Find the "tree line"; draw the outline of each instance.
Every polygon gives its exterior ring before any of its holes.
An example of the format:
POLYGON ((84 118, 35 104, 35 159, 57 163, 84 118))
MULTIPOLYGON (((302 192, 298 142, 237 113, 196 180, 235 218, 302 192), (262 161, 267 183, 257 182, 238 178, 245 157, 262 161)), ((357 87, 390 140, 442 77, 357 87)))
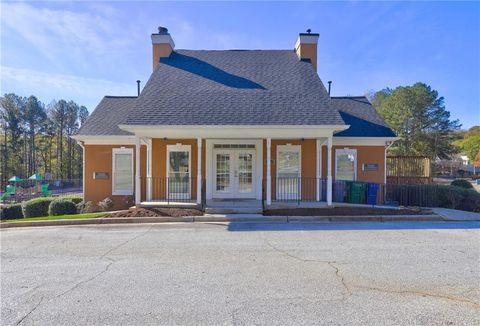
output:
POLYGON ((61 100, 53 101, 47 105, 38 100, 36 96, 25 97, 10 93, 0 97, 0 154, 1 160, 0 165, 0 183, 4 186, 6 181, 14 175, 24 178, 36 173, 42 176, 50 175, 52 179, 82 179, 82 149, 70 136, 74 135, 85 121, 89 114, 87 108, 72 101, 61 100))
POLYGON ((370 97, 373 106, 386 122, 395 132, 399 138, 389 149, 389 154, 398 155, 416 155, 427 156, 433 159, 448 159, 461 150, 454 142, 462 137, 459 131, 461 125, 458 120, 453 120, 444 103, 444 98, 435 90, 424 83, 418 82, 411 86, 400 86, 394 89, 386 88, 377 92, 370 97))

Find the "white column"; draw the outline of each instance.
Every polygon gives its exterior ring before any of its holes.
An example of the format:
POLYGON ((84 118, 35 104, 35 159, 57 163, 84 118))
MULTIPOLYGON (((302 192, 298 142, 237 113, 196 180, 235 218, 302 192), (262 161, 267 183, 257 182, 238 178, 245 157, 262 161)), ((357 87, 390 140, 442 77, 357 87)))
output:
POLYGON ((202 138, 197 138, 197 204, 201 204, 202 200, 202 149, 202 138))
POLYGON ((135 139, 135 204, 137 205, 141 203, 141 188, 140 167, 140 137, 136 136, 135 139))
POLYGON ((316 201, 320 201, 321 197, 320 198, 321 185, 320 181, 321 175, 321 166, 320 159, 321 143, 320 139, 317 139, 316 142, 316 201))
POLYGON ((271 205, 271 138, 267 138, 266 143, 267 156, 266 161, 267 159, 267 164, 266 189, 266 203, 267 205, 271 205))
POLYGON ((147 201, 151 201, 152 199, 152 140, 153 139, 149 138, 146 140, 147 150, 147 201))
POLYGON ((332 174, 332 136, 328 136, 327 149, 327 199, 327 205, 331 206, 332 204, 332 190, 333 185, 332 174))

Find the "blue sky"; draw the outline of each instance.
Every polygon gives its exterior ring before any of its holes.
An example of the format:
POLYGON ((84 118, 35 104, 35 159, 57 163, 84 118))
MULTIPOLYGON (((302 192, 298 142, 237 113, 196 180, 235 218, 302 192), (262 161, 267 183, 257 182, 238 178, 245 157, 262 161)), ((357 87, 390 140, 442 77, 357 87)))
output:
POLYGON ((467 128, 480 122, 480 2, 278 2, 246 2, 169 3, 165 2, 1 2, 1 93, 14 92, 21 95, 35 94, 44 102, 62 98, 71 99, 88 107, 91 112, 104 95, 136 95, 136 79, 145 83, 151 73, 151 46, 150 35, 160 25, 167 26, 178 48, 198 49, 292 49, 297 35, 308 28, 320 33, 318 52, 318 72, 323 81, 333 80, 332 95, 361 95, 387 87, 412 84, 419 80, 429 84, 443 96, 448 110, 467 128))

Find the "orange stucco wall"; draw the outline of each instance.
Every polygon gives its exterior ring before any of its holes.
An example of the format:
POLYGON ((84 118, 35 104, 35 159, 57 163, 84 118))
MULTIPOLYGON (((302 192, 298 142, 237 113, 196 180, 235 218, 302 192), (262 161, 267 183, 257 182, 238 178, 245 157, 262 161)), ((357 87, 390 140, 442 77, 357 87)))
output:
MULTIPOLYGON (((112 149, 124 147, 133 149, 134 159, 134 167, 135 165, 135 152, 134 145, 85 145, 85 183, 84 187, 85 193, 85 201, 91 201, 95 204, 109 196, 114 202, 114 209, 119 209, 124 208, 123 202, 122 200, 124 196, 112 196, 112 149), (108 179, 102 180, 95 180, 93 177, 95 172, 107 172, 109 176, 108 179)), ((141 162, 140 169, 141 176, 144 177, 146 173, 146 146, 141 146, 140 155, 141 162)), ((142 198, 145 198, 145 190, 143 182, 142 185, 142 198)))
MULTIPOLYGON (((384 170, 385 154, 383 146, 332 146, 332 176, 335 181, 335 149, 357 149, 357 181, 365 181, 379 183, 384 183, 384 170), (369 163, 378 164, 378 171, 362 171, 362 164, 369 163)), ((327 174, 327 146, 322 146, 322 177, 326 178, 327 174)))

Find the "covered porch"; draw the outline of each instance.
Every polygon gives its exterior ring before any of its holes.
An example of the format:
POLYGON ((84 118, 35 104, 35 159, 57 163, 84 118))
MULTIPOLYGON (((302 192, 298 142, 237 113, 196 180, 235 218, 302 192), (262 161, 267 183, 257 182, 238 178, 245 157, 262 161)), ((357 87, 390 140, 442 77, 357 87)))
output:
POLYGON ((239 203, 243 200, 255 200, 268 207, 277 202, 290 203, 308 202, 331 206, 333 197, 332 152, 334 130, 330 128, 309 128, 304 126, 291 128, 235 128, 227 131, 225 127, 193 130, 186 129, 182 134, 177 130, 162 133, 172 137, 159 137, 158 133, 161 129, 150 130, 146 129, 135 130, 135 204, 144 206, 155 205, 181 206, 200 205, 204 207, 219 201, 239 203), (146 172, 140 175, 141 157, 139 151, 143 144, 146 148, 146 172), (202 134, 206 137, 188 137, 202 134))

